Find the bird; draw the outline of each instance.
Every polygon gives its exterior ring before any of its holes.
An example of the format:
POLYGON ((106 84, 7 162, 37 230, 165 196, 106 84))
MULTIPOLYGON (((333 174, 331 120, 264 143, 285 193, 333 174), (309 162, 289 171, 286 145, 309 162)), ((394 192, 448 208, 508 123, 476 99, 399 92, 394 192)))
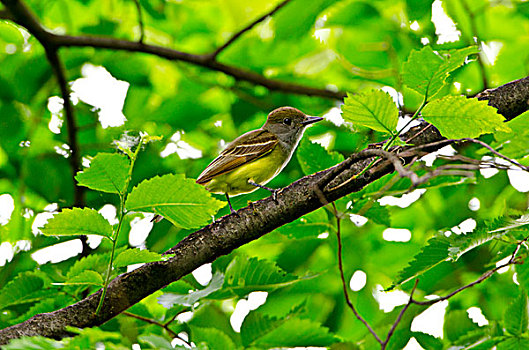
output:
POLYGON ((275 197, 278 190, 264 186, 271 180, 280 173, 290 160, 301 139, 306 128, 310 125, 323 119, 316 116, 309 116, 294 107, 286 106, 275 109, 268 114, 266 122, 261 128, 244 133, 228 144, 224 149, 204 170, 197 178, 196 183, 202 185, 213 194, 225 194, 231 213, 235 212, 230 201, 230 197, 250 193, 260 188, 270 191, 275 197))

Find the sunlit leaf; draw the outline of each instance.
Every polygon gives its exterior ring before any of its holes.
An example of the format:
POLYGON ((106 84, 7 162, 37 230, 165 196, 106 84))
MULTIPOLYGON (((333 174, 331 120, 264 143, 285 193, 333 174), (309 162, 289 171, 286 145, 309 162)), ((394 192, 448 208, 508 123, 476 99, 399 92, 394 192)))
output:
POLYGON ((86 270, 68 279, 64 284, 67 285, 92 285, 103 286, 103 280, 102 276, 98 272, 91 270, 86 270))
POLYGON ((520 335, 527 331, 528 323, 527 294, 522 290, 519 295, 519 296, 515 298, 506 310, 504 317, 504 322, 506 331, 514 335, 520 335))
POLYGON ((448 138, 463 138, 467 137, 474 138, 486 133, 493 133, 497 131, 509 132, 510 128, 504 123, 504 117, 497 113, 496 109, 490 106, 484 101, 479 101, 475 99, 471 99, 461 96, 451 96, 430 102, 423 110, 422 115, 426 120, 438 128, 442 135, 448 138))
POLYGON ((77 174, 75 178, 81 186, 85 186, 92 189, 104 192, 123 194, 124 193, 130 166, 130 161, 126 155, 114 153, 98 153, 91 161, 90 166, 77 174))
POLYGON ((143 249, 134 248, 132 249, 128 249, 124 251, 117 255, 113 263, 114 267, 122 267, 134 264, 145 263, 157 261, 161 261, 162 256, 158 253, 143 249))
POLYGON ((434 52, 430 46, 426 46, 418 51, 412 51, 407 60, 404 64, 402 76, 404 84, 420 93, 428 99, 436 94, 444 86, 449 73, 463 65, 469 55, 479 53, 478 47, 472 46, 461 49, 438 53, 434 52))
POLYGON ((126 204, 126 208, 130 211, 140 211, 153 212, 162 216, 170 221, 175 225, 185 228, 191 228, 198 227, 211 221, 211 217, 221 208, 226 204, 211 197, 210 193, 202 186, 195 183, 194 179, 187 179, 183 174, 169 174, 159 177, 159 176, 143 181, 132 190, 127 199, 126 204))
POLYGON ((358 94, 349 94, 345 101, 344 105, 342 106, 343 116, 345 120, 353 123, 353 125, 361 125, 383 133, 393 134, 396 130, 398 119, 398 110, 390 95, 384 91, 378 90, 373 90, 369 92, 358 94))
POLYGON ((41 230, 44 235, 54 235, 58 236, 65 235, 86 235, 90 234, 95 235, 100 235, 106 237, 112 237, 112 227, 109 223, 103 216, 93 209, 89 208, 74 208, 72 209, 64 209, 59 213, 55 214, 53 218, 49 219, 45 225, 41 230))

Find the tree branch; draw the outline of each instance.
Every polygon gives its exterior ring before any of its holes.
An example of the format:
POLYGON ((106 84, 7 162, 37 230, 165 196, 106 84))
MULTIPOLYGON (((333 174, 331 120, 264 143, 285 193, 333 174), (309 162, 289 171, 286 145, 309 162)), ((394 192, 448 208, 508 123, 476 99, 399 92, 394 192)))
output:
POLYGON ((0 0, 10 11, 13 15, 15 22, 24 27, 40 41, 44 46, 67 47, 89 47, 136 52, 141 52, 155 55, 170 60, 181 61, 223 73, 241 81, 245 81, 268 88, 269 90, 311 96, 317 96, 334 99, 341 100, 346 96, 345 92, 318 88, 267 78, 258 73, 222 63, 211 59, 211 54, 192 54, 154 45, 145 44, 141 42, 137 42, 112 38, 83 36, 58 35, 45 30, 27 7, 19 0, 0 0))
MULTIPOLYGON (((70 154, 68 158, 70 164, 74 198, 72 207, 84 207, 85 203, 84 199, 85 187, 76 185, 75 175, 80 169, 81 158, 79 145, 77 137, 77 128, 74 110, 71 102, 69 89, 63 66, 56 47, 43 45, 49 62, 57 79, 63 101, 64 115, 67 126, 67 132, 68 144, 70 148, 70 154)), ((82 245, 82 251, 81 256, 88 256, 91 250, 88 244, 88 239, 86 235, 82 235, 80 238, 82 245)))
MULTIPOLYGON (((11 339, 23 336, 41 335, 47 337, 60 338, 71 334, 66 331, 67 326, 82 328, 101 325, 152 293, 188 274, 198 267, 232 251, 237 248, 260 237, 277 228, 325 205, 325 201, 331 202, 353 192, 359 191, 365 186, 379 178, 394 171, 394 167, 390 161, 382 162, 360 176, 356 177, 375 157, 370 154, 363 154, 364 150, 354 155, 335 167, 304 177, 279 191, 276 201, 271 196, 239 210, 233 214, 222 217, 214 223, 191 234, 167 252, 176 255, 166 261, 148 263, 130 272, 117 276, 109 285, 101 313, 94 315, 101 294, 101 290, 70 306, 50 313, 40 314, 22 323, 0 330, 0 344, 5 344, 11 339), (319 183, 330 173, 334 174, 326 186, 320 188, 319 183), (357 160, 350 161, 351 157, 357 160)), ((446 145, 434 128, 425 123, 410 130, 410 134, 421 133, 421 137, 415 139, 415 146, 409 148, 428 152, 436 151, 446 145), (429 132, 421 132, 427 128, 429 132)), ((529 86, 508 90, 501 87, 489 91, 490 97, 505 91, 526 91, 526 95, 518 94, 519 98, 529 99, 529 86)), ((412 154, 402 155, 408 148, 404 148, 399 156, 405 164, 416 157, 412 154)), ((529 84, 529 79, 525 78, 509 84, 529 84)), ((511 110, 499 108, 501 114, 511 110)))
POLYGON ((63 105, 67 129, 68 143, 70 147, 70 153, 69 160, 72 173, 72 178, 74 186, 74 199, 73 206, 80 207, 84 207, 84 187, 78 186, 75 185, 76 181, 74 177, 80 169, 80 152, 77 137, 77 129, 74 110, 71 102, 69 89, 63 66, 57 51, 54 47, 45 47, 46 53, 49 62, 54 72, 57 79, 63 101, 63 105))

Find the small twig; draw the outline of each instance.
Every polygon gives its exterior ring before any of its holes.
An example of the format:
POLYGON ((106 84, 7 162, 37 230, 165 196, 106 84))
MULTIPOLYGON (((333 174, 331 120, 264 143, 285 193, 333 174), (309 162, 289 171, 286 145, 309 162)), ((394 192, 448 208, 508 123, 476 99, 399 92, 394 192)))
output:
POLYGON ((139 0, 133 0, 135 4, 137 11, 138 20, 140 31, 140 37, 138 41, 139 43, 143 43, 143 42, 145 35, 144 25, 142 11, 141 4, 140 6, 139 0))
POLYGON ((386 339, 385 340, 381 345, 382 345, 381 350, 385 350, 390 340, 402 318, 404 314, 411 305, 413 302, 413 294, 414 294, 418 284, 419 280, 420 279, 416 279, 415 282, 414 286, 412 289, 408 303, 406 304, 400 312, 398 316, 387 335, 386 339))
POLYGON ((267 18, 271 16, 292 0, 285 0, 280 2, 277 6, 267 13, 260 17, 256 19, 245 27, 237 32, 228 40, 224 44, 219 47, 208 56, 210 60, 215 60, 218 55, 229 46, 234 42, 242 35, 246 32, 253 28, 253 27, 267 18))
POLYGON ((171 337, 180 339, 182 341, 186 344, 191 347, 191 345, 185 340, 172 330, 165 324, 163 324, 150 318, 124 311, 125 312, 122 312, 123 315, 138 319, 139 320, 146 322, 150 324, 156 325, 166 330, 171 336, 171 337))
POLYGON ((383 344, 382 340, 381 340, 377 334, 364 318, 359 314, 354 306, 350 300, 347 288, 347 284, 345 280, 343 265, 342 254, 341 231, 341 219, 338 213, 336 206, 334 202, 331 202, 332 205, 337 224, 337 228, 338 254, 338 262, 342 284, 345 299, 348 306, 352 311, 358 320, 361 321, 368 330, 374 337, 378 343, 383 344))
MULTIPOLYGON (((491 152, 497 156, 524 170, 529 172, 529 167, 525 166, 510 158, 504 155, 497 151, 485 142, 476 139, 470 138, 462 138, 461 141, 467 141, 478 144, 489 150, 491 152)), ((459 140, 455 140, 456 143, 459 140)))
POLYGON ((412 298, 411 297, 412 303, 419 305, 432 305, 438 302, 446 300, 466 289, 467 289, 484 281, 493 275, 494 273, 503 268, 515 264, 520 264, 521 262, 515 258, 522 244, 524 244, 529 238, 528 236, 518 243, 510 258, 508 262, 497 266, 481 275, 479 278, 472 282, 459 288, 445 296, 430 300, 426 301, 418 301, 412 298))
POLYGON ((179 314, 176 314, 174 315, 168 320, 164 323, 163 322, 164 327, 166 327, 174 321, 178 315, 179 314))

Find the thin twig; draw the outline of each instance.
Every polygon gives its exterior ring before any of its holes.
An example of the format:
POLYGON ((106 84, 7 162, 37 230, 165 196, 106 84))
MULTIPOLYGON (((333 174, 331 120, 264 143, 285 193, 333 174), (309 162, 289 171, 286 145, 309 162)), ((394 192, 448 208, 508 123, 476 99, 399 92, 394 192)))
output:
POLYGON ((417 287, 419 280, 420 279, 416 279, 415 282, 414 286, 412 289, 408 303, 406 304, 400 312, 398 316, 387 335, 387 336, 385 340, 381 345, 382 345, 381 350, 385 350, 391 338, 394 333, 404 314, 411 305, 413 302, 413 295, 417 287))
POLYGON ((358 320, 361 321, 368 330, 374 337, 378 343, 383 344, 382 340, 379 337, 372 327, 368 323, 357 311, 350 299, 347 288, 347 284, 345 280, 343 265, 342 254, 341 231, 341 219, 338 213, 336 206, 334 202, 332 202, 333 209, 337 224, 337 228, 338 254, 338 262, 342 284, 345 300, 348 306, 352 311, 358 320))
POLYGON ((164 323, 163 322, 164 327, 166 327, 174 321, 178 315, 179 314, 176 314, 174 315, 168 320, 164 323))
POLYGON ((497 151, 485 142, 476 139, 470 138, 463 138, 459 140, 466 141, 467 141, 478 144, 489 150, 491 152, 497 156, 509 162, 514 165, 519 167, 524 170, 529 172, 529 167, 525 166, 510 158, 504 155, 497 151))
POLYGON ((177 338, 182 341, 186 344, 191 347, 191 344, 180 336, 166 325, 152 319, 139 315, 131 313, 127 311, 123 311, 122 314, 148 323, 151 324, 156 325, 166 330, 173 338, 177 338))
POLYGON ((142 11, 141 4, 140 6, 139 0, 133 0, 135 4, 137 11, 138 20, 140 31, 140 37, 138 41, 139 43, 143 43, 143 42, 145 35, 144 25, 142 11))
POLYGON ((508 262, 497 266, 481 275, 479 278, 472 282, 459 288, 445 296, 430 300, 426 301, 419 301, 412 299, 412 303, 419 305, 432 305, 438 302, 446 300, 450 298, 464 290, 474 286, 484 281, 493 275, 494 273, 503 268, 515 264, 520 264, 521 262, 515 258, 522 244, 524 244, 529 238, 528 236, 518 243, 510 258, 508 262))
POLYGON ((285 0, 280 2, 277 6, 267 13, 260 17, 256 19, 245 27, 237 32, 228 40, 222 45, 209 55, 210 60, 215 60, 218 55, 229 46, 234 42, 242 35, 246 32, 253 28, 253 27, 267 18, 271 16, 292 0, 285 0))

